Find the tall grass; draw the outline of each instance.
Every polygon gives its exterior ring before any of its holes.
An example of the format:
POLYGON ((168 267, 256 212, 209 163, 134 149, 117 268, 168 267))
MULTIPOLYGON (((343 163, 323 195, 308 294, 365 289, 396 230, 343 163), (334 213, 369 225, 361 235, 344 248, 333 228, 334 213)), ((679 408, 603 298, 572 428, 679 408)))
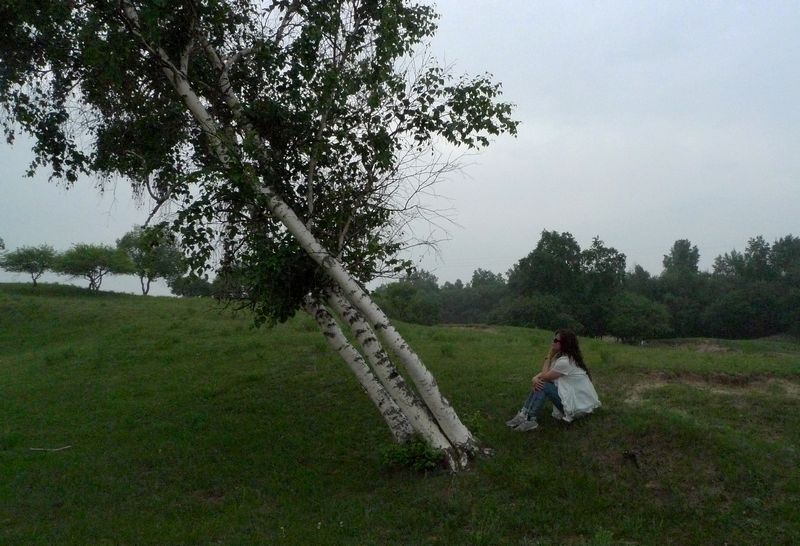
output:
POLYGON ((471 471, 457 475, 390 470, 383 465, 382 453, 392 442, 378 414, 307 317, 299 317, 272 329, 253 329, 249 318, 206 301, 90 293, 73 287, 0 285, 0 544, 233 544, 792 544, 800 541, 800 345, 787 339, 740 342, 684 340, 671 346, 630 347, 598 340, 581 340, 604 406, 598 413, 566 427, 545 417, 539 430, 521 435, 502 426, 523 401, 528 380, 553 334, 522 328, 401 327, 466 423, 495 455, 477 461, 471 471))

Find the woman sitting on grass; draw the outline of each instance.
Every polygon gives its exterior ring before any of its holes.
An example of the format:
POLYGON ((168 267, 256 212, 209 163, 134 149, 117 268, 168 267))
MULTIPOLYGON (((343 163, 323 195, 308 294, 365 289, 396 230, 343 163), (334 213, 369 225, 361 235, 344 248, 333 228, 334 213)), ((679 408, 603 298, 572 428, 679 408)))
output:
POLYGON ((575 333, 570 330, 563 329, 556 332, 551 348, 540 373, 532 378, 532 391, 518 414, 505 424, 522 433, 537 428, 536 415, 543 405, 546 398, 550 399, 554 405, 553 416, 570 423, 574 418, 590 413, 601 405, 581 353, 575 333))

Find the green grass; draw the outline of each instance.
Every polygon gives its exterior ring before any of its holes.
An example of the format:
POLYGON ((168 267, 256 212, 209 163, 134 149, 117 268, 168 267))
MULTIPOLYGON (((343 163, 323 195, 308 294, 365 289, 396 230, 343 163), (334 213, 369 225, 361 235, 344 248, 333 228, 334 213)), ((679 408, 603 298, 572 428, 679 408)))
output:
POLYGON ((174 299, 87 292, 73 287, 0 285, 0 544, 153 544, 348 544, 599 545, 622 544, 795 544, 800 536, 800 344, 786 339, 747 341, 679 340, 671 344, 632 347, 596 340, 582 340, 604 407, 594 415, 566 426, 544 417, 541 428, 525 435, 509 431, 502 423, 520 407, 533 369, 553 333, 515 328, 398 326, 431 369, 466 424, 495 454, 464 474, 420 474, 384 468, 381 454, 392 442, 380 418, 354 380, 306 316, 272 329, 252 329, 249 318, 200 299, 174 299))

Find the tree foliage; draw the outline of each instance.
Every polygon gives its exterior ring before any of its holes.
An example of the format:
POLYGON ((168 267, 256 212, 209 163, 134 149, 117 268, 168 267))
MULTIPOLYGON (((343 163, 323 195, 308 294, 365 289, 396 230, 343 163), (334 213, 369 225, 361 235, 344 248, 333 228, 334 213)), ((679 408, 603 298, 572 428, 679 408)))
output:
POLYGON ((611 310, 612 300, 621 288, 625 277, 625 256, 612 247, 607 247, 598 237, 594 238, 590 247, 582 251, 572 234, 544 230, 535 248, 529 255, 517 262, 507 275, 510 295, 520 301, 506 302, 500 315, 520 317, 520 313, 529 315, 527 320, 548 328, 560 322, 585 333, 600 334, 604 332, 611 310), (554 300, 559 307, 558 313, 551 310, 554 300), (554 296, 556 300, 541 297, 545 295, 554 296))
POLYGON ((33 285, 37 286, 37 280, 47 271, 53 269, 56 261, 57 255, 54 249, 48 245, 41 245, 34 247, 24 246, 4 254, 0 255, 0 268, 10 272, 25 273, 30 275, 33 285))
POLYGON ((789 285, 800 287, 800 237, 795 237, 788 235, 776 240, 772 245, 769 257, 769 262, 774 271, 775 276, 783 282, 789 285))
POLYGON ((581 284, 583 288, 577 313, 589 333, 601 334, 607 331, 609 321, 613 313, 613 303, 615 298, 622 290, 625 277, 626 256, 612 247, 606 247, 599 237, 594 237, 591 246, 581 252, 581 284))

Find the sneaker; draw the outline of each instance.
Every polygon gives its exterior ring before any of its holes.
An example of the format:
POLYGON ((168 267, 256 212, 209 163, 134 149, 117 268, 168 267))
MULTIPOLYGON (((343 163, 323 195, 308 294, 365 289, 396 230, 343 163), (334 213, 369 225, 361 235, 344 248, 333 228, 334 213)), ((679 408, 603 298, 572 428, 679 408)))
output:
POLYGON ((523 422, 527 420, 527 414, 521 409, 512 419, 506 422, 506 425, 509 427, 514 428, 519 425, 523 422))
POLYGON ((535 418, 530 419, 525 421, 518 425, 514 430, 520 432, 524 432, 536 429, 539 426, 535 418))

